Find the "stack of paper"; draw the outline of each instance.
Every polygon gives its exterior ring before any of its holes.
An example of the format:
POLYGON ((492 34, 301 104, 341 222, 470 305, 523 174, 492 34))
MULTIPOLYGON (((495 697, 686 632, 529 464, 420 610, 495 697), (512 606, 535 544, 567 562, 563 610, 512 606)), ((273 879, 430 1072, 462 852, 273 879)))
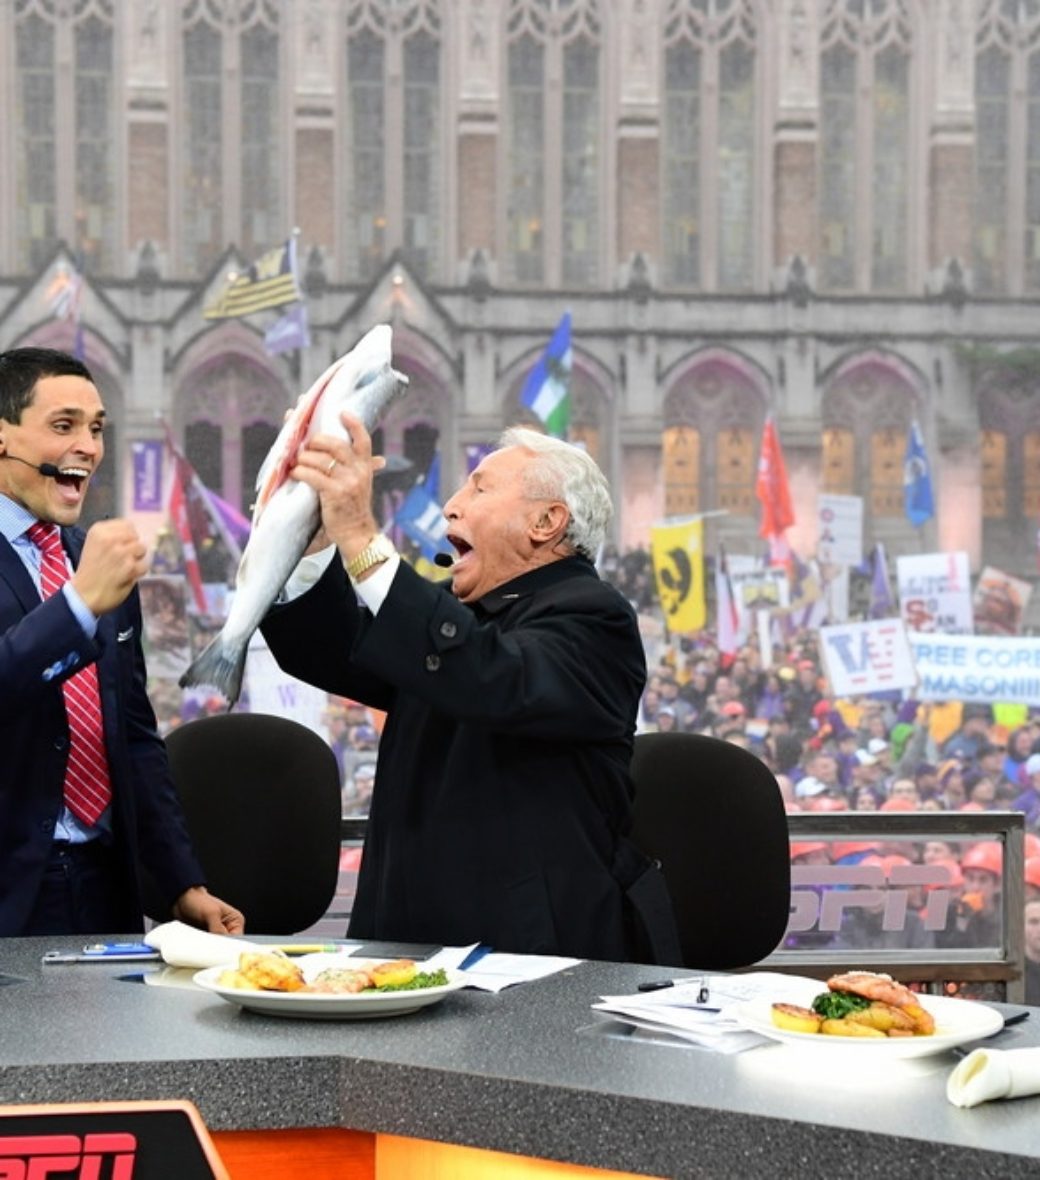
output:
POLYGON ((762 998, 806 1006, 825 987, 817 980, 771 972, 753 972, 740 975, 713 975, 677 980, 674 985, 623 996, 602 996, 592 1007, 638 1029, 692 1043, 723 1053, 735 1053, 767 1043, 767 1039, 746 1029, 736 1017, 737 1010, 748 1001, 762 998))

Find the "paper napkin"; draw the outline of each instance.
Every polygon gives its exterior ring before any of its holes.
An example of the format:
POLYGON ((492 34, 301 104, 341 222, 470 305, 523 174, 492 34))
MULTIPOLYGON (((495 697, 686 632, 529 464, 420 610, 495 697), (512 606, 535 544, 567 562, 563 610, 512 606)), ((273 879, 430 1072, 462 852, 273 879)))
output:
POLYGON ((157 926, 145 935, 144 941, 158 951, 165 962, 171 966, 201 968, 237 964, 241 952, 270 951, 268 947, 236 937, 215 934, 197 929, 179 921, 172 921, 157 926))
POLYGON ((1040 1048, 1033 1047, 1012 1050, 976 1049, 961 1060, 952 1072, 947 1082, 947 1099, 958 1107, 972 1107, 986 1101, 1004 1098, 1015 1098, 1040 1094, 1040 1048))

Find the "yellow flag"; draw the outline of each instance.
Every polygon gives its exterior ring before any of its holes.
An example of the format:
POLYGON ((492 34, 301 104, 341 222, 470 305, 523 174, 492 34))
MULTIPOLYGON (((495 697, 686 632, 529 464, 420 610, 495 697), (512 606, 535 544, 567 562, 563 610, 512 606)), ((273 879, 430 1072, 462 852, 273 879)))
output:
POLYGON ((691 519, 680 523, 651 526, 651 549, 656 585, 669 631, 676 633, 692 632, 705 627, 706 617, 703 554, 703 520, 691 519))

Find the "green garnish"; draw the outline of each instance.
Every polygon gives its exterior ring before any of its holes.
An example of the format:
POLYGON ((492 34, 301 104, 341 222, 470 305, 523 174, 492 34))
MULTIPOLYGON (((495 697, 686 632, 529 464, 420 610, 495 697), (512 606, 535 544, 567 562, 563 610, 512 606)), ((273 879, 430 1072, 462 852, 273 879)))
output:
POLYGON ((414 990, 447 985, 449 981, 446 970, 442 968, 432 972, 418 972, 408 983, 398 984, 387 984, 372 988, 363 989, 366 991, 389 992, 409 990, 414 990))
POLYGON ((870 1001, 860 996, 843 992, 828 991, 815 997, 811 1005, 813 1010, 825 1019, 842 1019, 850 1013, 870 1007, 870 1001))

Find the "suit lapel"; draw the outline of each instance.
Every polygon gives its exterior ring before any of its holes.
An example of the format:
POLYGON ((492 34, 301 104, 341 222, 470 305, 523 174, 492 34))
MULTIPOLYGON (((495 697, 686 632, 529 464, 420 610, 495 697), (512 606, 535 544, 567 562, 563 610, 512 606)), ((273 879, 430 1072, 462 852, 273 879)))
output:
POLYGON ((39 605, 40 597, 30 574, 10 543, 0 534, 0 578, 7 583, 23 610, 27 612, 39 605))

